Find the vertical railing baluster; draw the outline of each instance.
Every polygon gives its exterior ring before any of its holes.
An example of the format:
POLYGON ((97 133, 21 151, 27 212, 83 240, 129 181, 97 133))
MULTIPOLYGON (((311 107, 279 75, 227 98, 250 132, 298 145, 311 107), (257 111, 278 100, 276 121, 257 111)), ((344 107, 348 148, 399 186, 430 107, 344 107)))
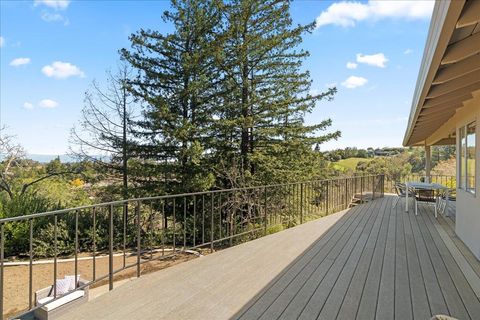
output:
POLYGON ((267 235, 267 221, 268 217, 267 206, 267 189, 265 186, 264 191, 264 235, 267 235))
POLYGON ((137 277, 140 277, 140 269, 141 249, 141 213, 140 211, 141 201, 138 201, 137 204, 136 208, 137 226, 137 277))
POLYGON ((349 205, 348 194, 348 180, 346 177, 344 182, 345 186, 345 202, 344 209, 347 209, 349 205))
POLYGON ((123 249, 123 268, 126 268, 126 244, 127 240, 126 238, 127 230, 127 226, 128 208, 128 202, 126 202, 123 206, 123 249))
POLYGON ((58 218, 56 213, 54 216, 54 289, 54 298, 56 298, 57 294, 57 290, 56 286, 57 280, 57 235, 58 237, 57 222, 58 218))
POLYGON ((205 194, 202 194, 202 245, 205 244, 205 194))
POLYGON ((109 208, 109 275, 109 291, 113 290, 113 239, 113 205, 110 205, 109 208))
POLYGON ((197 199, 195 194, 193 197, 193 217, 194 215, 193 222, 193 247, 197 246, 196 245, 196 203, 197 199))
POLYGON ((93 270, 93 274, 92 278, 94 282, 96 279, 96 207, 93 207, 92 210, 93 220, 93 224, 92 228, 93 232, 92 240, 93 252, 93 261, 92 266, 93 270))
POLYGON ((150 220, 149 218, 150 224, 149 238, 150 246, 150 262, 153 258, 153 237, 155 221, 155 213, 153 207, 153 200, 151 200, 149 205, 150 207, 150 220))
POLYGON ((183 207, 184 207, 183 214, 183 226, 184 224, 183 233, 183 251, 187 250, 186 249, 186 235, 187 217, 186 215, 187 211, 187 201, 186 196, 184 196, 183 207))
POLYGON ((33 294, 33 219, 29 219, 29 309, 32 309, 33 305, 33 300, 32 302, 33 294))
POLYGON ((325 182, 326 186, 326 195, 325 199, 326 199, 325 203, 325 207, 326 215, 330 214, 329 213, 329 196, 330 198, 329 191, 329 182, 328 180, 325 182))
POLYGON ((222 227, 223 229, 222 222, 222 205, 221 198, 222 200, 222 195, 223 194, 219 193, 218 201, 219 211, 219 239, 223 238, 222 237, 222 227))
POLYGON ((302 182, 300 185, 300 224, 303 224, 303 216, 304 198, 303 200, 304 192, 304 185, 302 182))
POLYGON ((174 196, 173 201, 173 254, 175 254, 176 250, 176 199, 174 196))
POLYGON ((162 234, 161 238, 162 244, 162 256, 164 256, 165 250, 165 242, 166 226, 166 222, 167 220, 165 212, 165 201, 167 200, 163 199, 161 203, 162 209, 162 234))
POLYGON ((364 203, 363 194, 364 178, 362 175, 360 178, 360 195, 361 201, 359 202, 363 204, 364 203))
POLYGON ((78 241, 78 218, 79 214, 78 210, 75 210, 75 249, 74 262, 75 282, 75 289, 79 288, 78 287, 78 281, 77 277, 78 273, 78 248, 79 250, 78 241))
POLYGON ((211 252, 215 251, 214 250, 214 193, 211 193, 211 215, 210 234, 210 240, 211 252))

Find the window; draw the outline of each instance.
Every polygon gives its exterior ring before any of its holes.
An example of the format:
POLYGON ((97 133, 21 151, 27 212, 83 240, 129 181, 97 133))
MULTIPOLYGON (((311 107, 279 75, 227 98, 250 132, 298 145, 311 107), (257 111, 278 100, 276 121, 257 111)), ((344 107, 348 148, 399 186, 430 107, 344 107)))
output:
POLYGON ((460 178, 459 187, 475 195, 476 185, 476 124, 477 123, 473 122, 459 129, 459 133, 460 139, 459 143, 460 153, 460 161, 459 165, 460 173, 460 178))
POLYGON ((475 194, 476 180, 475 182, 476 172, 476 126, 475 122, 468 124, 466 130, 466 190, 474 194, 475 194))

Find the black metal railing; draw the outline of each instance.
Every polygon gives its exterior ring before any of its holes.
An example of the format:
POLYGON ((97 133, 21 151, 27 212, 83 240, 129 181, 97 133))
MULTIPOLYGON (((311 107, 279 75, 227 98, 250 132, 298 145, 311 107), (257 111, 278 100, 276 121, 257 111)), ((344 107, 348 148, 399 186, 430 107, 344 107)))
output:
POLYGON ((79 262, 88 259, 89 275, 83 269, 81 277, 88 282, 83 285, 76 284, 75 290, 108 281, 109 289, 113 289, 115 276, 126 269, 136 268, 136 277, 141 276, 141 265, 194 249, 212 251, 247 241, 348 208, 354 198, 360 198, 362 203, 368 194, 370 199, 382 197, 385 189, 384 175, 373 175, 327 180, 311 181, 233 189, 132 199, 15 217, 0 220, 0 302, 1 318, 16 313, 18 317, 42 306, 34 298, 35 291, 46 285, 52 286, 54 300, 63 296, 57 293, 57 278, 68 272, 74 273, 76 280, 79 273, 79 262), (12 289, 11 283, 6 285, 5 273, 12 257, 22 256, 26 257, 23 262, 28 269, 28 286, 12 289), (49 260, 41 268, 52 268, 46 284, 40 282, 34 274, 40 256, 49 260), (68 257, 72 268, 68 271, 59 270, 59 263, 68 257), (13 305, 8 301, 20 293, 24 302, 13 305), (105 262, 108 257, 108 270, 105 262))

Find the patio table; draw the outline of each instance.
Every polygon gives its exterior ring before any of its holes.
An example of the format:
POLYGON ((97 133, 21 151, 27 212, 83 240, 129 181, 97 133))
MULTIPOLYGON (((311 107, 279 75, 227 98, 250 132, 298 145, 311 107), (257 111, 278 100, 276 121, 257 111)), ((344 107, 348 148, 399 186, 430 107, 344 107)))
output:
POLYGON ((415 182, 406 182, 406 191, 407 189, 405 200, 406 198, 405 212, 408 212, 409 210, 408 206, 409 192, 408 193, 409 188, 419 189, 426 190, 434 190, 436 191, 441 190, 445 190, 446 192, 446 203, 445 207, 444 212, 448 212, 449 198, 449 188, 443 185, 435 183, 415 182))

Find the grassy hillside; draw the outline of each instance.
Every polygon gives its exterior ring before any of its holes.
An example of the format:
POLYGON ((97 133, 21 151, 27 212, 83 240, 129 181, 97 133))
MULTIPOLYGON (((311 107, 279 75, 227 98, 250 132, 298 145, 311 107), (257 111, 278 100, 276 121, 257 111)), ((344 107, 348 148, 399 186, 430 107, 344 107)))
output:
POLYGON ((342 170, 350 170, 355 171, 357 164, 362 161, 365 162, 371 161, 374 158, 350 158, 346 159, 343 159, 337 162, 333 163, 332 164, 335 169, 342 170))

